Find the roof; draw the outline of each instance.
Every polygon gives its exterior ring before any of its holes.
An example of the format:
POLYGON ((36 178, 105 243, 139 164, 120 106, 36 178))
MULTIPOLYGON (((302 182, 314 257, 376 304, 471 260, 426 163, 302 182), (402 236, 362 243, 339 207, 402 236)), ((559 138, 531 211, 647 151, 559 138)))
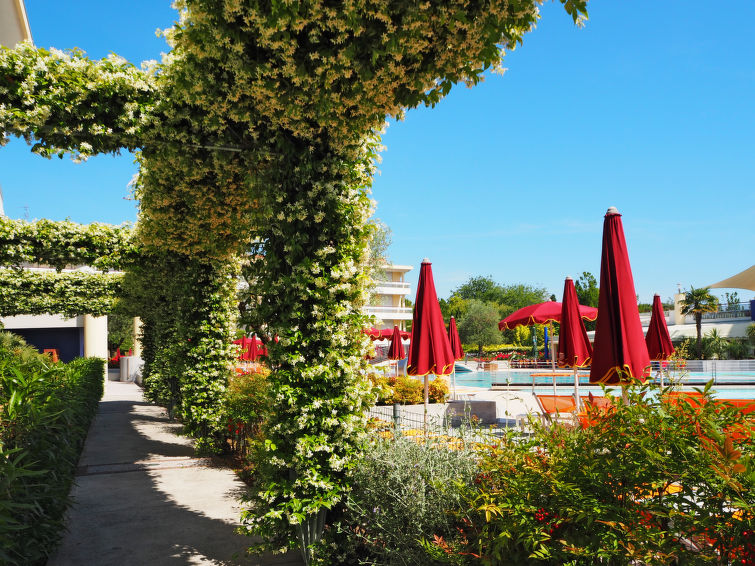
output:
POLYGON ((12 48, 22 41, 32 39, 31 32, 25 7, 24 0, 0 0, 0 44, 12 48))
POLYGON ((708 286, 711 288, 728 288, 745 289, 755 291, 755 264, 749 268, 737 274, 708 286))

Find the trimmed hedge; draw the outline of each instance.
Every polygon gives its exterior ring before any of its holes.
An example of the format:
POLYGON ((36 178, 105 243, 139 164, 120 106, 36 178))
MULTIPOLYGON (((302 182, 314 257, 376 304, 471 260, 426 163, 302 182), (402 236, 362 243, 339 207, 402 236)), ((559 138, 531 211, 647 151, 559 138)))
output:
POLYGON ((6 339, 0 341, 0 564, 25 565, 45 564, 48 555, 56 548, 64 531, 64 514, 69 504, 69 494, 81 450, 103 389, 104 360, 92 358, 75 360, 68 364, 52 364, 43 356, 34 357, 27 348, 17 345, 12 349, 3 349, 10 341, 6 339))

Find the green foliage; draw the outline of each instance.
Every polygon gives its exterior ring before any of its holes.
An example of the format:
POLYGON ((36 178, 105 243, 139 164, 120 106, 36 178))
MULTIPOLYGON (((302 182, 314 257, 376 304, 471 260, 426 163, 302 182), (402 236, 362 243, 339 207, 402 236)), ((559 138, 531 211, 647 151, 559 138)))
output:
MULTIPOLYGON (((22 46, 14 51, 0 50, 0 130, 36 142, 33 150, 46 155, 68 153, 78 156, 141 147, 135 193, 142 207, 136 236, 145 256, 126 282, 135 312, 143 317, 147 394, 175 408, 207 449, 221 436, 221 400, 232 358, 229 342, 233 321, 235 255, 249 253, 253 295, 260 297, 259 318, 282 339, 271 351, 270 389, 276 408, 264 432, 267 442, 249 525, 273 547, 297 545, 300 523, 332 507, 347 493, 346 474, 358 450, 369 387, 361 375, 365 346, 359 309, 364 303, 368 197, 378 147, 378 134, 387 116, 401 116, 407 108, 436 105, 457 83, 475 85, 489 68, 501 69, 503 53, 519 45, 537 21, 540 0, 470 4, 464 0, 433 4, 410 2, 329 6, 316 3, 218 3, 188 0, 177 2, 182 18, 166 35, 173 49, 159 70, 140 71, 115 57, 100 61, 22 46)), ((586 14, 586 0, 560 0, 572 20, 580 24, 586 14)))
POLYGON ((344 501, 335 508, 315 563, 325 565, 339 564, 432 565, 423 547, 423 539, 430 533, 449 538, 455 528, 450 513, 462 511, 461 487, 470 485, 476 468, 473 454, 467 449, 452 450, 446 447, 400 438, 395 440, 377 440, 368 445, 349 479, 352 487, 344 501))
POLYGON ((100 61, 91 61, 78 49, 65 53, 55 49, 48 51, 24 42, 14 49, 0 48, 0 99, 4 100, 0 112, 0 132, 23 137, 29 144, 33 144, 32 151, 46 157, 70 153, 81 160, 98 153, 116 153, 122 148, 134 149, 139 146, 139 131, 156 96, 153 73, 138 70, 133 65, 114 55, 100 61))
MULTIPOLYGON (((373 385, 377 393, 376 405, 391 405, 395 403, 406 404, 422 404, 424 400, 424 380, 407 376, 393 376, 389 377, 373 377, 373 385)), ((431 403, 443 403, 447 399, 449 392, 448 378, 438 376, 428 382, 428 398, 431 403)))
POLYGON ((133 243, 133 230, 129 225, 118 226, 96 223, 83 225, 68 221, 53 221, 44 219, 31 222, 23 220, 14 220, 0 216, 0 265, 11 267, 19 267, 26 263, 54 267, 58 272, 64 268, 85 265, 101 271, 120 269, 136 258, 137 251, 133 243))
POLYGON ((179 416, 190 433, 198 437, 197 450, 211 452, 222 448, 224 421, 223 423, 222 399, 235 355, 232 339, 237 315, 235 289, 237 265, 224 262, 209 262, 188 259, 183 256, 144 255, 141 262, 126 274, 123 303, 136 310, 127 314, 141 316, 144 324, 142 334, 145 394, 147 398, 168 408, 170 414, 179 416))
POLYGON ((0 563, 11 565, 41 564, 54 549, 64 531, 63 516, 69 502, 68 498, 80 452, 103 389, 104 359, 79 359, 69 364, 46 365, 47 358, 38 354, 34 355, 14 338, 3 337, 0 341, 0 563))
POLYGON ((260 442, 262 425, 271 409, 268 380, 269 370, 263 366, 258 366, 248 370, 238 370, 231 375, 223 398, 224 418, 227 429, 225 433, 230 442, 230 450, 242 456, 249 456, 249 442, 260 442))
POLYGON ((7 316, 22 314, 60 314, 70 317, 86 314, 100 316, 108 314, 112 310, 115 300, 121 291, 121 274, 95 273, 80 271, 58 273, 51 271, 31 271, 0 268, 0 315, 7 316))
POLYGON ((41 220, 30 222, 0 217, 0 265, 14 269, 0 269, 0 314, 4 316, 23 314, 61 314, 68 316, 88 314, 99 316, 110 313, 121 289, 121 275, 86 271, 60 272, 64 268, 85 265, 104 271, 123 268, 126 264, 137 260, 138 256, 132 240, 132 230, 127 226, 114 226, 102 224, 81 225, 68 221, 41 220), (54 268, 57 272, 31 271, 20 269, 25 264, 38 264, 54 268))
POLYGON ((755 323, 751 323, 753 324, 748 325, 746 329, 746 334, 748 338, 748 339, 751 343, 755 344, 755 323))
POLYGON ((467 312, 458 324, 458 330, 460 338, 464 343, 471 343, 476 345, 479 353, 481 354, 483 346, 496 343, 500 341, 500 333, 497 326, 499 321, 498 313, 495 308, 485 303, 475 300, 471 300, 468 307, 467 312))
POLYGON ((129 350, 133 348, 135 338, 134 335, 134 318, 124 313, 123 308, 118 306, 118 302, 116 302, 114 308, 108 315, 107 323, 108 331, 108 350, 113 354, 119 347, 123 355, 129 350))
POLYGON ((689 291, 685 291, 685 298, 680 301, 680 310, 683 315, 693 314, 695 321, 697 333, 697 337, 696 348, 698 357, 702 357, 703 353, 702 340, 702 331, 701 326, 703 313, 710 312, 717 312, 719 305, 718 298, 710 293, 710 288, 695 288, 691 286, 689 291))
POLYGON ((481 451, 480 472, 467 492, 468 508, 457 516, 460 532, 450 540, 436 540, 434 556, 452 564, 670 564, 744 563, 734 559, 752 549, 755 520, 755 472, 753 426, 755 422, 738 408, 713 403, 706 388, 702 401, 690 404, 652 386, 635 384, 627 390, 628 404, 614 397, 611 409, 589 412, 585 429, 556 424, 547 427, 531 421, 531 437, 504 436, 500 444, 481 451), (682 545, 681 538, 694 544, 682 545))
POLYGON ((598 283, 594 275, 589 272, 583 272, 577 281, 575 281, 575 289, 577 294, 578 300, 581 305, 593 307, 598 307, 599 291, 598 283))

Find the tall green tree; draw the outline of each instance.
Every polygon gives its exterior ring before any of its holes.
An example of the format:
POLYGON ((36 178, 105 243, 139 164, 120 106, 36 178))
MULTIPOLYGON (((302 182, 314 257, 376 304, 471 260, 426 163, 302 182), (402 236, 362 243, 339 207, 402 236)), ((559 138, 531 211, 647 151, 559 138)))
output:
POLYGON ((497 310, 489 304, 476 300, 470 300, 467 311, 463 318, 459 321, 458 328, 459 334, 463 343, 470 343, 477 345, 479 357, 483 355, 483 346, 499 342, 501 335, 497 328, 497 324, 499 320, 497 310))
POLYGON ((575 289, 580 304, 592 307, 598 307, 599 293, 599 288, 596 278, 589 272, 584 272, 575 283, 575 289))
POLYGON ((691 286, 689 291, 685 291, 685 298, 680 302, 681 312, 684 315, 693 314, 695 320, 697 337, 696 342, 697 355, 702 356, 702 332, 701 328, 702 320, 702 315, 707 312, 714 312, 718 310, 719 303, 718 298, 711 294, 709 287, 695 288, 691 286))

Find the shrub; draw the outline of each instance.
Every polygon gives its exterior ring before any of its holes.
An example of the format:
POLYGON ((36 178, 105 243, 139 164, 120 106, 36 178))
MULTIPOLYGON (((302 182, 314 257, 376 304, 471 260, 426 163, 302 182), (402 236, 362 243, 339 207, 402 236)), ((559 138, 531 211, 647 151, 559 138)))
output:
POLYGON ((229 449, 236 454, 247 456, 250 440, 259 438, 261 425, 269 406, 268 399, 268 384, 267 377, 271 371, 264 366, 259 364, 244 370, 238 368, 230 378, 225 394, 223 403, 229 449))
POLYGON ((47 365, 48 357, 37 354, 13 338, 1 337, 0 342, 0 564, 42 564, 57 544, 63 532, 63 516, 69 501, 68 496, 83 443, 103 390, 104 359, 78 359, 68 364, 47 365))
POLYGON ((423 565, 433 564, 424 548, 423 539, 430 533, 448 537, 454 527, 450 511, 459 512, 462 508, 460 485, 469 485, 476 471, 475 459, 469 450, 453 450, 400 438, 395 440, 379 440, 369 444, 350 477, 352 489, 343 504, 331 511, 324 538, 315 554, 318 558, 317 564, 326 565, 342 564, 423 565))
MULTIPOLYGON (((408 376, 394 376, 388 377, 373 375, 371 378, 377 399, 376 404, 381 405, 388 405, 396 403, 405 404, 422 404, 424 400, 424 379, 408 376)), ((428 382, 428 398, 431 403, 441 403, 445 401, 449 393, 448 379, 439 376, 428 382)))
POLYGON ((746 564, 746 553, 753 547, 755 468, 753 460, 753 420, 735 408, 713 403, 707 388, 695 404, 680 400, 650 385, 629 387, 627 405, 614 398, 612 407, 589 415, 590 426, 584 429, 555 424, 548 428, 533 420, 531 437, 505 436, 498 445, 481 450, 480 472, 466 492, 467 511, 457 514, 458 533, 450 539, 438 536, 428 548, 434 558, 452 564, 690 564, 746 564))

